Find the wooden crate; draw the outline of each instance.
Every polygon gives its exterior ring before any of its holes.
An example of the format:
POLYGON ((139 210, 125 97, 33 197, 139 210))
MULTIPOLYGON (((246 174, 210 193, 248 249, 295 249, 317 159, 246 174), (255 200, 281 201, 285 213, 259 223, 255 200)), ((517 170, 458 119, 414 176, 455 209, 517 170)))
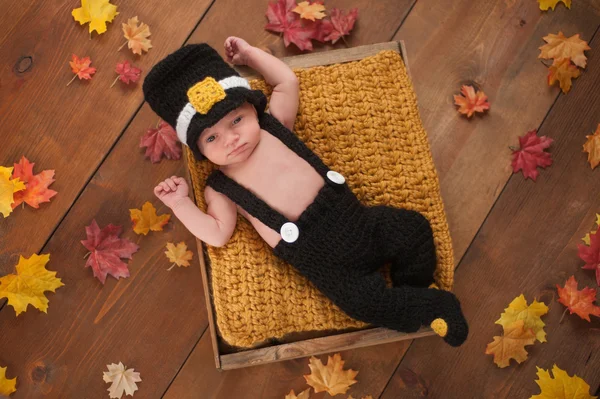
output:
MULTIPOLYGON (((425 327, 414 333, 404 333, 381 327, 327 331, 300 332, 287 335, 281 339, 273 339, 266 343, 262 343, 255 348, 237 351, 222 341, 217 335, 215 323, 215 314, 211 298, 210 270, 204 249, 204 243, 196 238, 203 284, 207 306, 211 339, 216 367, 220 370, 233 369, 334 352, 380 344, 435 335, 431 328, 425 327)), ((393 50, 400 53, 410 78, 410 72, 407 60, 406 51, 403 41, 394 41, 352 48, 281 58, 290 68, 303 68, 355 61, 366 57, 375 55, 384 50, 393 50)), ((235 67, 239 74, 249 80, 259 77, 255 71, 247 67, 239 67, 235 67)), ((184 158, 188 180, 191 181, 186 155, 184 158)), ((190 190, 193 196, 194 190, 190 190)))

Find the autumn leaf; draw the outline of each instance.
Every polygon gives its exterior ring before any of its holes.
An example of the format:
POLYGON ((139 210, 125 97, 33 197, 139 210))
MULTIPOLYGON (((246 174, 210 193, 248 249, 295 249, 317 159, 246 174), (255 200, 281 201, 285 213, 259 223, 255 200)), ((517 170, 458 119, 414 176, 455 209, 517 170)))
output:
POLYGON ((72 61, 69 62, 73 72, 73 73, 77 74, 73 78, 67 85, 67 86, 78 76, 80 80, 84 79, 88 80, 92 78, 91 74, 92 76, 96 72, 96 68, 90 66, 91 62, 90 57, 85 57, 80 59, 74 54, 72 54, 72 61))
POLYGON ((148 52, 149 49, 153 47, 148 37, 151 35, 149 26, 143 23, 139 27, 138 25, 139 21, 137 16, 128 19, 127 24, 123 23, 122 26, 125 38, 129 39, 116 51, 120 51, 122 47, 127 44, 129 49, 131 49, 134 54, 142 55, 143 50, 144 51, 148 52))
POLYGON ((103 372, 103 379, 106 383, 111 382, 112 384, 108 389, 110 398, 121 398, 124 394, 133 396, 138 389, 136 382, 141 382, 140 373, 138 372, 134 372, 134 369, 126 369, 122 362, 118 364, 114 364, 107 365, 109 372, 103 372))
POLYGON ((140 148, 146 147, 145 157, 149 157, 152 163, 159 163, 163 155, 168 159, 172 159, 176 160, 180 159, 182 152, 181 147, 175 131, 167 122, 160 120, 157 128, 149 128, 140 140, 140 148))
POLYGON ((126 264, 119 259, 126 258, 131 259, 133 254, 139 249, 139 246, 128 240, 117 237, 121 234, 122 227, 110 224, 101 230, 94 218, 90 226, 85 226, 87 239, 80 241, 91 253, 86 263, 85 267, 91 267, 95 276, 104 284, 108 273, 117 279, 123 277, 129 277, 130 273, 126 264))
POLYGON ((299 394, 299 396, 296 396, 293 389, 291 390, 289 394, 286 395, 284 399, 309 399, 309 397, 310 387, 299 394))
POLYGON ((80 22, 80 25, 90 22, 89 28, 90 38, 92 33, 95 29, 99 35, 107 31, 106 24, 107 22, 111 22, 118 13, 116 5, 110 4, 109 0, 81 0, 82 7, 72 10, 72 15, 77 22, 80 22))
POLYGON ((518 320, 524 320, 524 329, 531 329, 535 335, 537 340, 541 342, 546 342, 545 338, 546 334, 543 329, 545 324, 540 317, 544 315, 548 312, 548 308, 545 303, 534 300, 532 304, 528 306, 525 298, 523 294, 515 298, 504 311, 501 315, 501 317, 494 323, 502 325, 505 330, 513 323, 518 320))
POLYGON ((554 61, 554 63, 549 67, 548 80, 548 85, 552 86, 554 82, 558 81, 560 85, 561 90, 565 94, 569 92, 572 86, 572 79, 577 78, 580 74, 580 70, 576 66, 571 63, 569 58, 562 58, 554 61))
POLYGON ((581 268, 589 270, 595 270, 596 281, 599 287, 600 285, 600 237, 597 233, 590 236, 590 245, 588 246, 582 244, 578 244, 578 254, 581 259, 587 263, 581 268))
POLYGON ((573 275, 566 282, 564 287, 560 287, 558 284, 556 285, 559 296, 559 302, 568 308, 564 311, 569 310, 571 314, 575 313, 584 320, 591 321, 589 316, 592 315, 600 317, 600 308, 592 303, 596 300, 596 290, 586 287, 580 291, 576 288, 578 284, 573 275))
POLYGON ((8 167, 0 166, 0 213, 3 213, 4 218, 8 217, 13 210, 12 204, 14 203, 14 194, 22 190, 26 189, 25 183, 18 179, 11 179, 14 167, 8 167))
POLYGON ((571 4, 571 0, 538 0, 540 10, 547 10, 550 8, 554 9, 558 2, 563 2, 567 8, 570 8, 571 4))
POLYGON ((167 250, 165 253, 167 257, 173 264, 168 270, 170 270, 176 265, 180 267, 183 266, 187 267, 190 265, 188 261, 192 259, 193 253, 187 249, 185 242, 181 242, 176 246, 172 243, 168 242, 166 246, 167 250))
POLYGON ((0 367, 0 396, 7 396, 16 391, 16 386, 17 378, 9 379, 6 378, 6 374, 7 367, 0 367))
POLYGON ((317 3, 311 4, 307 1, 303 1, 296 6, 292 11, 300 14, 300 18, 302 18, 314 21, 317 19, 321 19, 326 16, 324 12, 326 8, 321 4, 317 3))
POLYGON ((587 141, 583 146, 583 151, 588 153, 588 161, 593 169, 600 164, 600 123, 595 132, 591 135, 586 136, 587 141))
POLYGON ((483 112, 491 107, 487 101, 487 97, 482 90, 476 93, 472 86, 461 85, 461 92, 463 96, 458 95, 454 95, 455 105, 459 105, 458 113, 459 112, 466 115, 470 118, 475 112, 483 112))
POLYGON ((160 216, 157 216, 155 207, 148 201, 142 205, 142 210, 136 209, 129 209, 131 219, 133 223, 133 230, 138 234, 142 234, 147 235, 150 230, 155 231, 162 231, 164 226, 170 219, 170 214, 164 214, 160 216))
POLYGON ((130 82, 136 82, 139 78, 141 73, 140 69, 132 65, 127 61, 117 64, 115 70, 119 75, 113 82, 110 87, 113 87, 117 80, 120 80, 128 85, 130 82))
POLYGON ((582 379, 575 375, 571 377, 554 363, 552 371, 553 377, 551 377, 549 372, 536 366, 538 379, 535 381, 541 390, 540 394, 531 396, 529 399, 596 399, 598 396, 590 396, 589 392, 590 386, 582 379))
POLYGON ((325 391, 332 396, 339 394, 345 394, 349 387, 357 382, 354 378, 358 373, 358 371, 351 370, 343 370, 344 362, 339 353, 332 357, 328 355, 328 361, 327 366, 324 366, 321 360, 312 356, 309 360, 309 367, 312 373, 304 376, 308 384, 313 387, 316 393, 325 391))
POLYGON ((554 140, 545 136, 537 137, 537 129, 533 129, 523 136, 519 136, 519 142, 520 146, 518 149, 511 147, 513 157, 512 161, 513 173, 517 173, 521 169, 525 178, 530 178, 535 181, 539 173, 537 167, 544 168, 552 164, 551 154, 543 151, 553 143, 554 140))
POLYGON ((354 8, 349 11, 347 15, 344 15, 344 11, 340 10, 336 8, 332 8, 330 15, 330 21, 324 20, 323 23, 323 28, 330 32, 325 36, 324 41, 331 41, 334 45, 341 37, 343 40, 343 36, 348 35, 353 28, 357 17, 358 17, 358 9, 354 8))
POLYGON ((282 32, 285 46, 288 47, 290 43, 294 43, 300 50, 312 50, 313 48, 310 40, 314 34, 315 25, 308 27, 303 26, 299 16, 291 10, 297 6, 294 0, 278 0, 275 2, 269 3, 266 14, 269 22, 264 28, 276 32, 282 32))
POLYGON ((596 230, 592 230, 591 232, 586 234, 586 236, 582 239, 589 247, 590 243, 590 234, 596 234, 597 232, 599 226, 600 228, 600 214, 596 214, 596 230))
POLYGON ((30 163, 28 159, 23 156, 18 164, 14 164, 13 178, 18 178, 26 184, 26 189, 15 193, 14 199, 15 203, 12 205, 13 209, 23 202, 25 202, 34 208, 39 208, 39 204, 43 202, 49 202, 52 197, 58 193, 47 187, 54 182, 54 170, 45 170, 36 175, 33 175, 33 167, 36 163, 30 163))
POLYGON ((59 278, 55 277, 57 272, 52 272, 45 269, 45 265, 49 260, 50 255, 46 254, 40 255, 34 254, 29 258, 24 258, 20 254, 18 263, 16 267, 16 274, 9 274, 0 278, 0 298, 4 297, 8 299, 8 304, 14 307, 17 317, 20 313, 24 312, 29 304, 47 314, 47 310, 49 301, 44 295, 45 291, 55 292, 56 289, 64 285, 59 278))
POLYGON ((494 355, 494 362, 501 368, 509 366, 510 359, 515 359, 519 364, 526 360, 528 353, 523 346, 535 344, 535 334, 530 328, 524 328, 524 320, 518 320, 513 323, 504 329, 504 336, 493 336, 494 341, 487 345, 485 353, 494 355))
POLYGON ((584 53, 584 51, 591 49, 586 41, 580 39, 579 34, 576 34, 569 38, 565 37, 561 30, 558 35, 551 34, 542 38, 548 43, 538 48, 541 50, 539 57, 538 58, 558 60, 562 58, 569 58, 576 65, 585 69, 587 59, 584 53))

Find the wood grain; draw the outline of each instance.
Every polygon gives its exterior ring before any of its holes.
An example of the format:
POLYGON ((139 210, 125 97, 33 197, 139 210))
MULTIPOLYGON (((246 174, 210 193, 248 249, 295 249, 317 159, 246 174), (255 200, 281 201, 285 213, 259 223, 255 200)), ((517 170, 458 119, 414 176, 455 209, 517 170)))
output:
POLYGON ((413 388, 401 386, 402 370, 410 370, 422 380, 430 397, 462 398, 465 387, 477 384, 476 398, 527 398, 540 392, 536 383, 536 366, 549 370, 555 363, 570 375, 577 374, 591 386, 591 395, 597 395, 600 385, 600 339, 600 318, 593 317, 591 323, 567 313, 563 322, 558 324, 565 307, 557 301, 556 283, 562 287, 571 274, 579 281, 579 290, 584 286, 597 288, 593 272, 580 269, 585 264, 577 255, 577 246, 594 225, 596 213, 600 213, 600 173, 592 170, 582 149, 585 137, 593 132, 600 122, 600 96, 594 93, 600 92, 600 36, 598 31, 590 44, 587 67, 568 94, 560 96, 538 132, 539 136, 545 135, 555 140, 548 152, 552 153, 553 164, 541 172, 536 182, 524 179, 521 173, 513 175, 455 273, 455 289, 470 325, 470 336, 460 349, 449 348, 433 340, 427 343, 415 340, 382 398, 404 397, 413 388), (541 319, 546 323, 547 342, 526 347, 529 358, 519 366, 513 360, 508 368, 499 369, 483 351, 494 335, 501 335, 502 327, 494 323, 511 301, 522 293, 530 304, 534 298, 547 304, 551 311, 541 319))

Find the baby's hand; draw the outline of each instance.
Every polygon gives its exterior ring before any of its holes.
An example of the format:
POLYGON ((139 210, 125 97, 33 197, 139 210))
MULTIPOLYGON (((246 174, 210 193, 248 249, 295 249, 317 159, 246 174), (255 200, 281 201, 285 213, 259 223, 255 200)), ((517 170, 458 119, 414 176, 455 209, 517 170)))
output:
POLYGON ((171 209, 182 200, 188 199, 188 186, 186 182, 182 177, 173 176, 159 183, 154 189, 154 194, 166 205, 171 209))
POLYGON ((224 44, 227 62, 232 63, 235 65, 247 65, 250 51, 253 47, 244 40, 240 38, 233 36, 229 36, 226 40, 224 44))

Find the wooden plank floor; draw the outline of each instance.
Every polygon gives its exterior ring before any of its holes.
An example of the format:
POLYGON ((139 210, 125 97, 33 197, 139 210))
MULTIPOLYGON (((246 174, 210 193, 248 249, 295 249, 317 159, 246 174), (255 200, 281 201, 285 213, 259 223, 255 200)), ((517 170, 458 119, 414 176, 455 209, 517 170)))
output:
MULTIPOLYGON (((0 120, 1 126, 0 165, 10 166, 24 155, 36 163, 35 170, 56 169, 56 182, 50 187, 60 193, 36 210, 26 207, 0 220, 0 276, 13 272, 20 255, 51 253, 48 269, 57 271, 65 286, 51 294, 48 315, 31 308, 17 318, 12 308, 0 301, 0 366, 8 367, 8 376, 20 379, 13 398, 106 398, 108 385, 101 380, 107 364, 120 361, 142 373, 137 398, 282 398, 293 388, 297 394, 307 387, 302 375, 310 373, 306 358, 224 372, 215 370, 198 260, 189 268, 165 272, 164 249, 165 241, 195 243, 192 236, 175 218, 164 233, 138 236, 130 230, 129 211, 150 200, 162 214, 169 211, 152 195, 152 186, 169 175, 184 175, 183 162, 167 161, 152 165, 138 148, 140 135, 159 119, 143 101, 141 86, 110 88, 115 63, 129 58, 146 73, 153 64, 185 43, 207 42, 221 52, 226 36, 237 35, 279 57, 301 54, 293 45, 286 49, 280 37, 264 30, 267 1, 114 1, 120 13, 105 34, 88 39, 87 26, 81 27, 69 16, 76 3, 57 0, 44 2, 7 2, 0 17, 0 120), (141 246, 129 264, 132 277, 117 281, 109 277, 103 287, 84 266, 86 249, 79 243, 93 218, 103 227, 109 223, 125 226, 123 235, 141 246), (151 27, 153 48, 141 57, 115 51, 122 43, 121 23, 136 15, 151 27), (71 54, 89 55, 98 71, 94 79, 65 86, 72 76, 67 64, 71 54), (24 57, 32 58, 32 66, 21 73, 24 57)), ((551 368, 553 363, 584 378, 597 396, 600 386, 599 320, 588 323, 570 315, 559 325, 563 305, 557 304, 555 286, 574 273, 581 283, 594 287, 593 273, 581 270, 576 245, 600 212, 600 174, 591 170, 580 147, 600 121, 600 0, 574 1, 569 11, 560 3, 554 11, 540 12, 535 1, 393 0, 330 0, 327 9, 359 7, 358 23, 347 40, 350 46, 404 39, 421 114, 439 175, 456 256, 455 291, 461 300, 472 331, 464 346, 452 349, 433 337, 342 352, 346 367, 359 370, 358 382, 347 392, 357 399, 366 394, 378 398, 526 398, 538 392, 534 367, 551 368), (493 323, 512 299, 522 293, 530 300, 536 297, 550 304, 550 312, 544 319, 549 342, 528 347, 530 358, 523 364, 499 370, 484 352, 486 343, 502 329, 493 323), (537 59, 543 36, 561 30, 568 36, 578 33, 590 44, 588 66, 567 96, 546 85, 546 67, 537 59), (511 174, 509 145, 517 145, 517 137, 534 128, 556 140, 550 149, 555 163, 541 173, 536 183, 511 174), (458 115, 452 99, 463 83, 479 86, 488 94, 492 110, 486 115, 468 120, 458 115)), ((315 52, 345 47, 342 41, 333 46, 316 45, 315 52)), ((310 398, 330 397, 320 392, 310 398)))

